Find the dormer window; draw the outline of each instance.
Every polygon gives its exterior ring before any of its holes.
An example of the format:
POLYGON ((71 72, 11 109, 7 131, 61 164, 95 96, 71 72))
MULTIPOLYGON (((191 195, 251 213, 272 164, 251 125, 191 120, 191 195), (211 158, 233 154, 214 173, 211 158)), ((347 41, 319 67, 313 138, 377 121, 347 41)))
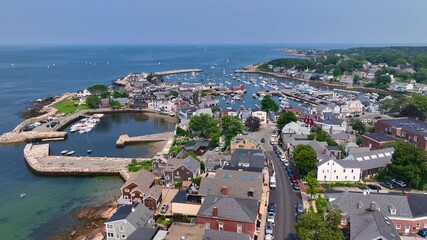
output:
POLYGON ((389 205, 389 210, 391 215, 396 215, 396 211, 397 211, 395 207, 393 205, 389 205))
POLYGON ((254 195, 254 194, 253 190, 249 190, 247 194, 249 198, 250 197, 253 197, 254 195))

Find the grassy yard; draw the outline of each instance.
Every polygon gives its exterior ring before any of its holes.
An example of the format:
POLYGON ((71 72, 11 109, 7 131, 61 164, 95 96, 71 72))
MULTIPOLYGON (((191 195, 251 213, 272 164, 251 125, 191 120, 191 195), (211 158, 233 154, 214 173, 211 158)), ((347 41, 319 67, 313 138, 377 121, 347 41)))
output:
POLYGON ((148 171, 152 171, 152 160, 146 160, 138 162, 134 159, 128 166, 128 171, 131 172, 136 172, 142 169, 144 169, 148 171))
POLYGON ((54 105, 54 109, 55 107, 57 109, 59 113, 73 113, 77 111, 78 110, 82 110, 87 109, 89 108, 85 105, 78 105, 79 101, 79 99, 77 98, 74 98, 70 99, 66 99, 54 105))

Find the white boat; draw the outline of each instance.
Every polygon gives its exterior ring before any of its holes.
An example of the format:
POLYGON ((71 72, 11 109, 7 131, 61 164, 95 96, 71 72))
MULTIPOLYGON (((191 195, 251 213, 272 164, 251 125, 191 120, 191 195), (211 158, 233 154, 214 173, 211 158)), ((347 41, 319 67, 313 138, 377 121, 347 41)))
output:
POLYGON ((62 156, 63 155, 68 153, 70 151, 67 149, 62 151, 61 152, 62 156))
POLYGON ((20 193, 20 198, 22 198, 26 196, 26 194, 24 193, 20 193))
POLYGON ((74 151, 70 151, 65 155, 68 155, 69 156, 74 154, 76 152, 74 151))

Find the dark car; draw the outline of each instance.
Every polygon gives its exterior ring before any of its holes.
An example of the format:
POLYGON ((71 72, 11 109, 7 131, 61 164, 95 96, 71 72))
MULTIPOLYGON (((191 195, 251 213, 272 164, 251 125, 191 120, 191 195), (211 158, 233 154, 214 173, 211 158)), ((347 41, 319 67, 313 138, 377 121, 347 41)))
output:
POLYGON ((427 228, 422 228, 424 229, 419 230, 418 235, 422 236, 423 237, 427 237, 427 228))
POLYGON ((286 166, 286 171, 288 172, 292 172, 292 167, 290 166, 286 166))
POLYGON ((268 212, 273 212, 274 214, 275 210, 275 204, 272 202, 271 201, 268 205, 268 212))
POLYGON ((389 189, 393 189, 395 187, 393 183, 387 181, 387 182, 382 183, 381 185, 389 189))
POLYGON ((296 190, 300 190, 300 187, 298 182, 294 182, 293 185, 293 189, 296 190))
POLYGON ((374 119, 381 119, 383 117, 379 116, 375 116, 374 119))
POLYGON ((293 183, 297 183, 298 181, 297 177, 296 176, 292 176, 291 178, 290 176, 290 181, 293 183))
POLYGON ((367 187, 373 190, 381 190, 381 187, 377 185, 373 184, 368 184, 367 187))
POLYGON ((261 138, 261 143, 265 143, 265 138, 261 138))

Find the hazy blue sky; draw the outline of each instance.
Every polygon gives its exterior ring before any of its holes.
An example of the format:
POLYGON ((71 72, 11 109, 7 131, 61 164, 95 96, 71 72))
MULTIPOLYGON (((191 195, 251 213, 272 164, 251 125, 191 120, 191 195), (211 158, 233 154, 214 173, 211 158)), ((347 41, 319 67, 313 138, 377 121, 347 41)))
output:
POLYGON ((0 43, 112 43, 116 44, 129 43, 302 43, 427 43, 427 0, 421 0, 248 0, 93 0, 0 0, 0 43))

